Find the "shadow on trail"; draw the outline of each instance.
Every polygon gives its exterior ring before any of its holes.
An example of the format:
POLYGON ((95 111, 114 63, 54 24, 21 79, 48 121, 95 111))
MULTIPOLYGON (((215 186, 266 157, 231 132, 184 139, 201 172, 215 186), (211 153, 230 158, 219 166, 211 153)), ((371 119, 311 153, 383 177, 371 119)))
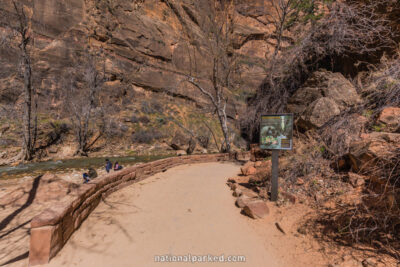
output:
POLYGON ((31 219, 30 219, 25 222, 17 226, 3 234, 0 235, 0 239, 10 234, 26 225, 31 222, 31 219))
POLYGON ((28 258, 29 254, 29 251, 26 251, 26 252, 2 264, 0 266, 3 266, 14 263, 15 262, 28 258))
POLYGON ((33 202, 36 196, 37 191, 42 175, 40 175, 34 179, 31 190, 29 191, 29 195, 27 201, 19 208, 13 212, 0 222, 0 231, 7 227, 8 224, 20 213, 25 209, 29 207, 33 202))

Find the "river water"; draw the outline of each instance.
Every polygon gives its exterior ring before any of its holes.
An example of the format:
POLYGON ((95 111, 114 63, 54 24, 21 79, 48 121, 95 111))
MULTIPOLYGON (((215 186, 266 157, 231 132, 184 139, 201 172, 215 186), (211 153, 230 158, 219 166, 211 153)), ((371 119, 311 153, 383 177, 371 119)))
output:
POLYGON ((105 165, 105 159, 108 158, 112 163, 118 161, 120 165, 132 165, 136 163, 147 162, 167 157, 168 156, 132 156, 128 157, 108 157, 86 158, 79 158, 63 160, 53 161, 49 161, 33 163, 21 164, 17 166, 0 166, 0 180, 7 179, 17 178, 22 177, 27 175, 32 176, 42 174, 47 171, 53 171, 55 172, 73 170, 79 170, 91 168, 98 168, 105 165))

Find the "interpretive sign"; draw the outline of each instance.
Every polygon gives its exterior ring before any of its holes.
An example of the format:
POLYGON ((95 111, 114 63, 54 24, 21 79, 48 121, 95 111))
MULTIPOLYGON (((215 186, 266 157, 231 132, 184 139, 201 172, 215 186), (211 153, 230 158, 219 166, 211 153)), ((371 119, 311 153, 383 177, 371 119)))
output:
POLYGON ((271 201, 277 201, 278 197, 278 185, 279 163, 279 150, 291 150, 293 147, 293 114, 269 114, 261 116, 260 131, 260 148, 267 150, 272 150, 272 168, 271 191, 271 201))
POLYGON ((271 114, 269 115, 261 115, 260 139, 260 143, 261 149, 272 150, 291 150, 293 146, 293 114, 271 114))

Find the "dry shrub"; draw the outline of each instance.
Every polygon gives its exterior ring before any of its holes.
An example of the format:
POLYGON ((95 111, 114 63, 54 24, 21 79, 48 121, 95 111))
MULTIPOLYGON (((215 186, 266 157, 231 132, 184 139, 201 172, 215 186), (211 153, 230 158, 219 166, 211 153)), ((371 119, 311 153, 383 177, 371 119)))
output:
POLYGON ((151 129, 149 130, 140 130, 134 133, 131 137, 132 142, 139 143, 144 143, 149 144, 151 143, 155 140, 157 140, 161 139, 165 137, 166 136, 157 130, 151 129))
MULTIPOLYGON (((374 158, 360 171, 367 179, 358 203, 342 202, 333 210, 323 210, 319 219, 313 223, 318 225, 314 230, 323 232, 325 237, 343 244, 350 245, 358 244, 371 246, 396 258, 400 258, 400 150, 393 147, 387 146, 386 157, 374 158)), ((362 92, 366 101, 353 109, 345 112, 326 124, 320 132, 322 138, 330 152, 329 157, 333 159, 346 155, 349 151, 349 145, 358 139, 361 133, 368 130, 367 126, 373 124, 379 113, 387 106, 400 106, 400 62, 398 56, 391 60, 383 60, 380 69, 371 71, 363 82, 370 85, 362 90, 362 92), (364 113, 365 117, 358 115, 364 113)))
POLYGON ((388 106, 400 106, 400 51, 398 51, 397 56, 390 60, 383 58, 380 69, 377 71, 373 71, 367 78, 364 83, 370 85, 362 92, 367 101, 365 108, 375 111, 375 114, 379 112, 384 108, 388 106))
POLYGON ((362 197, 357 203, 351 202, 340 203, 335 210, 323 210, 317 220, 313 222, 312 229, 323 232, 323 237, 337 242, 341 244, 349 245, 353 246, 354 244, 371 246, 398 259, 400 258, 400 151, 396 150, 388 158, 377 161, 363 172, 370 176, 362 193, 362 197))
POLYGON ((371 56, 378 58, 385 50, 394 51, 396 46, 394 33, 387 18, 378 11, 380 7, 394 5, 392 0, 369 1, 359 5, 356 1, 340 2, 334 2, 328 6, 329 12, 319 21, 311 25, 299 25, 297 30, 292 31, 295 41, 291 47, 283 51, 275 58, 266 64, 274 64, 274 68, 266 67, 274 72, 267 73, 267 77, 254 98, 250 100, 248 111, 242 121, 242 126, 250 140, 257 137, 259 123, 259 116, 263 113, 273 113, 285 111, 286 105, 289 98, 305 81, 309 77, 310 73, 327 64, 327 60, 332 66, 339 63, 345 59, 355 63, 356 59, 371 56))
POLYGON ((291 153, 282 163, 282 166, 280 175, 285 178, 286 182, 295 183, 299 177, 306 180, 312 179, 317 176, 318 177, 332 177, 333 173, 329 166, 329 161, 325 157, 327 152, 326 149, 318 139, 317 137, 313 137, 310 135, 307 137, 303 137, 301 141, 300 139, 296 140, 296 149, 295 153, 291 153))
POLYGON ((339 158, 345 155, 349 152, 349 148, 352 142, 359 140, 361 133, 365 131, 365 126, 368 120, 364 117, 358 114, 362 113, 362 107, 358 107, 344 112, 327 123, 319 131, 322 141, 324 145, 327 150, 329 158, 334 160, 339 158))

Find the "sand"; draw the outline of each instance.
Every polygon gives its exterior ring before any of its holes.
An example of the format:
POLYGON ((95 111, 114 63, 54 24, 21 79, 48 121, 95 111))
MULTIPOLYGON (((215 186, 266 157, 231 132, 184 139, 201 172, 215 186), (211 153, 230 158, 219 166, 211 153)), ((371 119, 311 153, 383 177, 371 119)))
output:
MULTIPOLYGON (((285 266, 327 266, 328 261, 322 252, 319 243, 309 236, 297 234, 298 224, 310 210, 306 206, 299 204, 279 207, 269 202, 270 215, 258 221, 240 214, 240 209, 234 206, 235 199, 226 183, 227 178, 237 175, 240 169, 239 165, 232 163, 205 163, 179 166, 122 189, 112 194, 103 201, 99 205, 82 225, 73 235, 64 247, 47 266, 105 266, 109 267, 132 266, 145 267, 150 266, 194 266, 193 263, 181 262, 155 262, 156 256, 174 255, 179 256, 206 256, 195 266, 239 266, 264 267, 285 266), (224 263, 209 262, 208 256, 244 256, 246 262, 224 263), (282 234, 275 226, 277 221, 287 234, 282 234)), ((29 237, 29 223, 16 230, 22 232, 18 235, 9 235, 7 240, 0 240, 0 251, 5 252, 2 256, 2 266, 9 259, 13 259, 7 266, 28 266, 27 249, 29 237)), ((29 207, 30 213, 35 211, 29 207)))
MULTIPOLYGON (((228 177, 233 176, 239 171, 239 166, 231 163, 208 163, 188 166, 179 166, 118 191, 107 198, 105 202, 101 203, 48 266, 161 266, 165 265, 174 266, 193 266, 193 263, 165 263, 155 262, 155 255, 213 255, 217 256, 242 255, 246 257, 246 263, 228 264, 234 266, 282 266, 266 248, 264 241, 248 224, 251 219, 241 215, 235 206, 230 190, 225 184, 228 177)), ((221 263, 203 262, 200 266, 221 266, 221 263)))

